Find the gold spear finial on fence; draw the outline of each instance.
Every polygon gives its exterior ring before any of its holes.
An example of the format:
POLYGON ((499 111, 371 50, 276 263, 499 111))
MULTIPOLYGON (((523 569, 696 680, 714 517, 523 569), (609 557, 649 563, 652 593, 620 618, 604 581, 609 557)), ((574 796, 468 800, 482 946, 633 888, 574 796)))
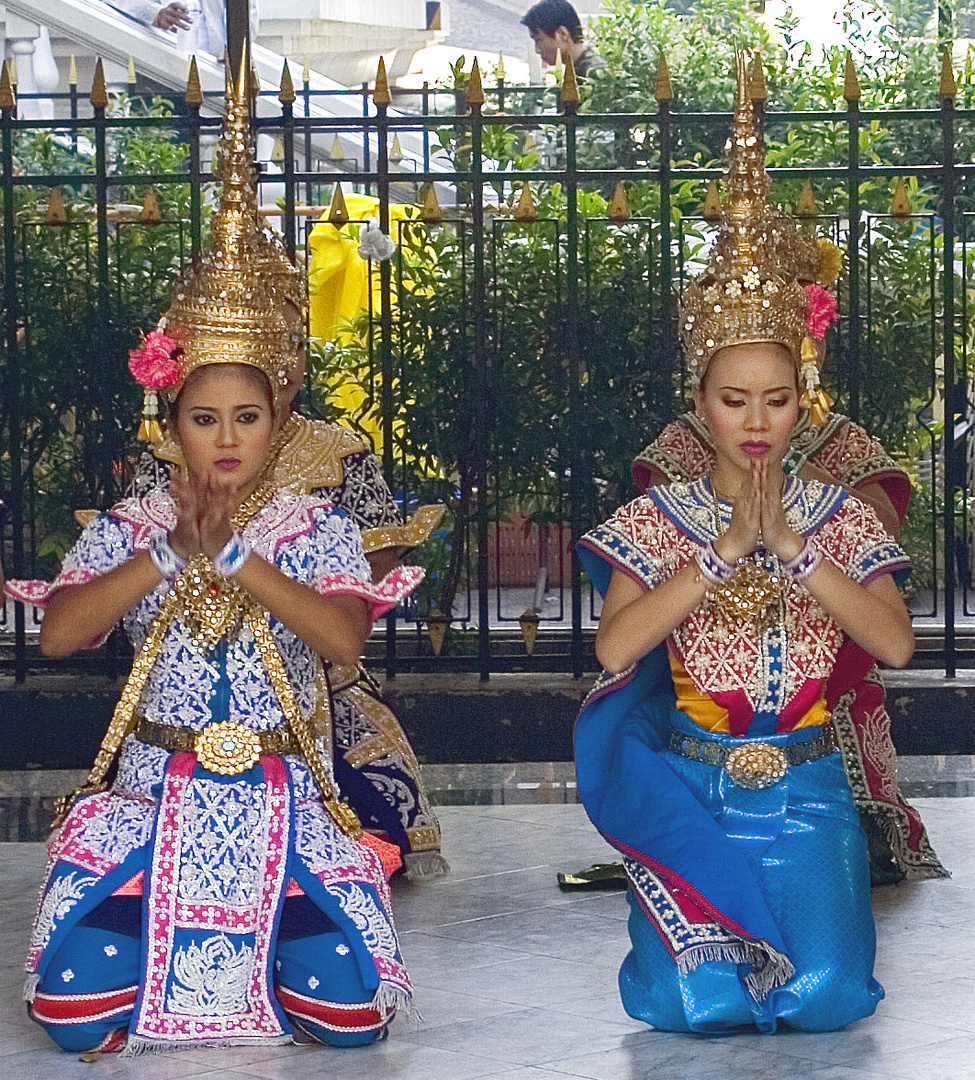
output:
POLYGON ((302 79, 303 83, 310 83, 310 68, 308 59, 306 54, 303 59, 302 79))
POLYGON ((950 100, 954 100, 957 94, 957 88, 952 63, 951 50, 949 46, 944 50, 939 89, 939 101, 950 100))
POLYGON ((626 191, 622 181, 618 181, 613 192, 608 211, 608 217, 611 223, 618 225, 625 224, 631 216, 626 191))
POLYGON ((0 110, 5 111, 9 111, 15 108, 15 100, 10 76, 9 65, 7 61, 3 61, 2 74, 0 74, 0 110))
POLYGON ((485 98, 478 62, 476 56, 473 62, 466 93, 466 98, 468 106, 479 106, 484 104, 485 98))
POLYGON ((153 189, 150 188, 147 192, 141 209, 139 215, 139 221, 144 224, 152 226, 157 225, 161 222, 161 212, 158 199, 153 189))
POLYGON ((503 51, 499 51, 498 58, 498 62, 495 73, 496 79, 499 83, 504 81, 506 74, 504 63, 503 51))
POLYGON ((19 84, 19 77, 16 56, 11 56, 9 63, 10 65, 10 78, 15 92, 19 84))
POLYGON ((799 217, 810 218, 817 216, 818 212, 811 181, 804 181, 796 207, 796 215, 799 217))
POLYGON ((101 58, 97 58, 92 87, 90 93, 90 99, 91 105, 95 108, 106 108, 109 102, 102 61, 101 58))
POLYGON ((439 224, 442 219, 442 211, 436 193, 434 184, 429 184, 427 189, 420 215, 421 220, 427 225, 439 224))
POLYGON ((127 76, 127 85, 132 86, 136 83, 137 79, 134 57, 131 54, 128 59, 127 76))
POLYGON ((529 607, 519 618, 519 622, 524 643, 528 655, 532 655, 536 640, 540 619, 539 614, 533 609, 529 607))
POLYGON ((284 62, 278 97, 281 104, 293 104, 296 99, 296 95, 288 62, 286 59, 284 62))
POLYGON ((717 180, 713 179, 709 182, 707 189, 702 214, 705 220, 712 223, 720 220, 722 213, 722 205, 719 188, 717 180))
POLYGON ((203 96, 196 59, 195 55, 190 58, 187 79, 186 95, 185 96, 187 105, 192 106, 200 106, 203 102, 203 96))
POLYGON ((380 56, 378 64, 373 94, 373 101, 376 106, 390 106, 392 99, 386 69, 384 58, 380 56))
POLYGON ((328 213, 328 222, 336 228, 340 228, 349 223, 350 217, 340 183, 337 183, 333 194, 328 213))
POLYGON ((76 60, 75 56, 72 54, 69 61, 68 78, 68 84, 72 86, 76 86, 78 82, 78 76, 76 60))
POLYGON ((563 105, 572 104, 579 104, 581 100, 579 88, 573 60, 570 53, 566 58, 560 98, 563 105))
POLYGON ((428 614, 428 633, 431 646, 435 655, 439 656, 443 648, 446 632, 451 620, 439 611, 436 607, 432 607, 428 614))
POLYGON ((345 152, 338 134, 333 137, 333 142, 329 152, 330 159, 334 161, 344 160, 345 156, 345 152))
POLYGON ((523 185, 521 194, 513 212, 513 216, 515 220, 523 224, 527 224, 534 223, 537 219, 537 207, 534 201, 532 191, 529 182, 526 181, 523 185))
POLYGON ((896 219, 902 221, 908 220, 912 214, 912 208, 908 197, 904 180, 900 179, 898 182, 891 200, 890 209, 890 214, 896 219))
POLYGON ((46 218, 47 224, 53 226, 62 226, 67 224, 68 219, 62 196, 60 187, 55 187, 50 190, 49 197, 48 208, 46 218))
POLYGON ((404 154, 397 134, 394 134, 388 155, 388 159, 391 163, 396 164, 403 160, 404 154))
POLYGON ((850 52, 847 52, 844 75, 843 97, 848 103, 859 102, 861 95, 860 86, 855 66, 850 52))
POLYGON ((673 94, 669 70, 666 62, 665 55, 661 52, 658 61, 654 95, 656 103, 669 103, 673 101, 673 94))
POLYGON ((768 95, 764 69, 760 52, 756 51, 753 58, 748 83, 748 91, 752 101, 766 102, 768 95))

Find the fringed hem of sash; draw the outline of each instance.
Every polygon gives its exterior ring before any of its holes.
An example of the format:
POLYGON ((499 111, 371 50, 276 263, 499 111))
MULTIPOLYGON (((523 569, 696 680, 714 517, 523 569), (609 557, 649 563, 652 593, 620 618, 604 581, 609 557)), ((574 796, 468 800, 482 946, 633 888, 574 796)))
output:
POLYGON ((416 881, 448 874, 450 870, 449 863, 439 851, 431 850, 427 851, 407 852, 403 857, 404 871, 408 881, 416 881))
POLYGON ((676 961, 680 975, 686 976, 704 962, 721 961, 747 965, 753 969, 744 979, 746 987, 755 1001, 764 1001, 771 990, 788 982, 795 974, 794 964, 786 956, 765 943, 741 941, 734 943, 695 945, 681 952, 676 961))
POLYGON ((388 982, 381 982, 371 1003, 371 1008, 375 1009, 382 1017, 391 1018, 394 1013, 401 1010, 407 1022, 411 1024, 417 1025, 423 1022, 423 1017, 413 1002, 411 994, 400 987, 388 982))
POLYGON ((153 1039, 143 1036, 129 1034, 126 1045, 120 1057, 137 1057, 147 1054, 158 1054, 174 1052, 189 1049, 210 1049, 231 1048, 243 1046, 292 1044, 294 1040, 293 1035, 287 1034, 278 1036, 188 1040, 174 1041, 153 1039))
POLYGON ((35 999, 40 977, 37 973, 29 973, 26 978, 23 990, 23 1000, 28 1003, 32 1003, 35 999))
POLYGON ((909 865, 901 867, 905 875, 904 880, 909 882, 914 881, 938 879, 947 879, 952 877, 952 872, 940 864, 934 866, 929 865, 909 865))

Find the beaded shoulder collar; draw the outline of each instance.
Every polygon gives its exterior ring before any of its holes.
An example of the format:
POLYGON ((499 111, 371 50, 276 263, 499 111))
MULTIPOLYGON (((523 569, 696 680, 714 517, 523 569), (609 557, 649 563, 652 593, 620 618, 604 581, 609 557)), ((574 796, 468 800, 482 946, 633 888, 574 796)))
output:
MULTIPOLYGON (((700 544, 705 544, 720 535, 726 528, 731 519, 732 503, 715 498, 708 478, 703 478, 687 484, 676 484, 654 487, 647 495, 678 528, 700 544)), ((783 496, 783 505, 790 527, 801 535, 807 535, 817 530, 835 513, 848 494, 842 487, 824 485, 818 481, 804 481, 788 475, 783 496)))

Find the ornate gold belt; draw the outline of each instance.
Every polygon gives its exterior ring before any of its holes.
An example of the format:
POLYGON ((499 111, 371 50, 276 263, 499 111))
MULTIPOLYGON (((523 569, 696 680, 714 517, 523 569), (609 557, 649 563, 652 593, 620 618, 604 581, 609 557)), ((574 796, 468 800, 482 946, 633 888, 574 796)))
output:
POLYGON ((228 720, 209 725, 201 731, 161 724, 144 719, 139 721, 134 735, 143 742, 174 752, 195 752, 201 765, 210 771, 225 775, 235 775, 252 767, 262 754, 277 755, 301 753, 300 748, 290 730, 278 729, 258 732, 228 720))
POLYGON ((820 735, 783 747, 761 742, 744 743, 734 747, 726 747, 715 741, 688 735, 675 728, 671 730, 667 748, 675 754, 710 765, 723 767, 734 784, 748 789, 759 790, 773 786, 783 779, 789 767, 817 760, 833 752, 837 747, 832 724, 825 724, 820 735))

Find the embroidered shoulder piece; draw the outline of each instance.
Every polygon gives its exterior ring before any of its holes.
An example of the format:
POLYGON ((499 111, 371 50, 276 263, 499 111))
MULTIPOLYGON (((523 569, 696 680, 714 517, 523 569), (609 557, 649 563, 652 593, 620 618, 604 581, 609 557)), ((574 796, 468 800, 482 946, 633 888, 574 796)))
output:
POLYGON ((341 485, 344 477, 343 458, 367 449, 365 443, 354 433, 340 426, 319 421, 314 421, 292 414, 282 430, 283 445, 277 451, 273 468, 273 481, 280 486, 288 486, 304 494, 308 494, 317 489, 341 485))
POLYGON ((714 452, 709 432, 693 413, 687 413, 665 427, 656 440, 644 449, 633 462, 631 472, 636 483, 644 489, 650 484, 649 468, 654 468, 664 475, 669 483, 687 483, 710 472, 714 462, 714 452))
MULTIPOLYGON (((715 500, 708 479, 700 479, 688 484, 673 484, 651 489, 648 496, 680 530, 702 545, 714 539, 724 531, 730 521, 732 507, 730 503, 715 500)), ((787 479, 782 503, 789 526, 800 535, 807 535, 817 530, 832 516, 847 497, 847 492, 841 487, 824 485, 816 481, 801 481, 790 475, 787 479)))
POLYGON ((362 534, 364 551, 368 553, 392 547, 401 548, 413 548, 424 542, 440 522, 446 507, 440 504, 431 504, 420 507, 407 523, 400 525, 390 525, 364 529, 362 534))
MULTIPOLYGON (((649 497, 641 496, 622 507, 606 522, 587 533, 579 542, 582 548, 599 556, 611 567, 628 575, 649 590, 661 584, 680 562, 679 539, 672 524, 649 497)), ((596 581, 597 587, 604 592, 603 583, 596 581)))
POLYGON ((828 471, 847 487, 852 488, 875 479, 895 475, 910 483, 907 474, 886 451, 882 443, 870 436, 864 428, 844 417, 836 417, 842 422, 837 427, 832 438, 815 452, 815 463, 828 471))
POLYGON ((824 552, 855 582, 865 586, 883 574, 891 574, 899 584, 906 577, 910 568, 910 560, 904 551, 890 538, 873 509, 855 498, 850 498, 822 529, 817 539, 824 552))
POLYGON ((175 505, 168 493, 156 490, 140 498, 126 499, 112 507, 107 513, 112 517, 131 526, 133 530, 133 549, 138 550, 146 548, 152 533, 161 529, 167 531, 175 527, 176 521, 175 505))
POLYGON ((337 595, 350 595, 365 600, 370 609, 370 618, 374 621, 391 610, 417 587, 423 579, 425 573, 421 567, 403 566, 393 570, 377 584, 365 582, 349 573, 332 573, 319 578, 312 585, 322 596, 337 595))

